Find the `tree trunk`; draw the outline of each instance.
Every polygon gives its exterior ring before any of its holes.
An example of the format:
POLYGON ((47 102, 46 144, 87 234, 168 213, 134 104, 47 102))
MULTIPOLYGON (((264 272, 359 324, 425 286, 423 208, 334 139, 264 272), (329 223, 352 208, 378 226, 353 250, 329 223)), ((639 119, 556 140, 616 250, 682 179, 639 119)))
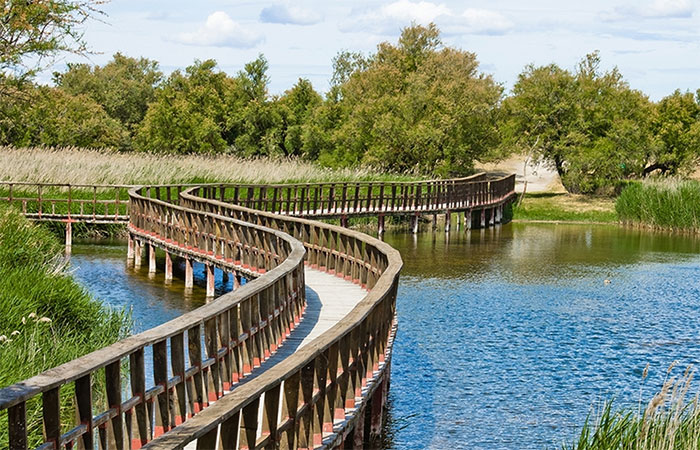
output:
POLYGON ((662 174, 666 174, 670 169, 670 167, 664 164, 659 163, 655 163, 643 169, 642 176, 645 177, 655 170, 660 169, 662 173, 662 174))

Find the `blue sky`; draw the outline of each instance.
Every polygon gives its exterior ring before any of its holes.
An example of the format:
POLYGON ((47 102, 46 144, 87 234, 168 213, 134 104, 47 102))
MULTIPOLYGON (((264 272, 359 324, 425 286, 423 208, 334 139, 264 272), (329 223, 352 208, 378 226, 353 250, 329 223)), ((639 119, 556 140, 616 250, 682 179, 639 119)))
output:
MULTIPOLYGON (((87 24, 85 36, 92 49, 100 53, 91 56, 87 62, 104 65, 117 50, 131 56, 142 56, 159 61, 164 72, 186 67, 196 59, 215 58, 223 71, 234 74, 261 52, 270 61, 271 93, 281 93, 301 77, 310 79, 318 91, 327 91, 333 56, 342 49, 371 53, 381 41, 396 41, 401 29, 413 21, 424 24, 435 22, 442 31, 444 44, 476 52, 482 70, 510 89, 525 65, 531 63, 538 65, 554 62, 565 68, 572 68, 588 52, 599 49, 605 68, 618 67, 632 87, 644 91, 655 101, 677 89, 694 91, 700 87, 700 22, 695 2, 688 0, 551 1, 547 0, 469 1, 329 1, 311 0, 256 2, 219 0, 199 1, 114 0, 103 7, 107 15, 103 23, 93 21, 87 24)), ((52 70, 60 69, 69 61, 87 61, 70 56, 60 59, 52 70)), ((44 81, 50 78, 49 69, 39 78, 44 81)))

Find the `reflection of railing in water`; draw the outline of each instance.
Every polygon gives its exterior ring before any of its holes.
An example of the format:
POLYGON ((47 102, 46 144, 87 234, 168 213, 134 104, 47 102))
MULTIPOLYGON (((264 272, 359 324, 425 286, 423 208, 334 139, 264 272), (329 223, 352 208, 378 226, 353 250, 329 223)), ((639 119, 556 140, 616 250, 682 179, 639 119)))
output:
MULTIPOLYGON (((501 219, 502 207, 513 195, 514 177, 491 180, 480 174, 477 178, 409 183, 352 183, 253 187, 224 185, 147 187, 130 190, 129 255, 139 265, 143 247, 149 246, 149 271, 155 271, 155 248, 166 250, 166 279, 172 276, 172 256, 185 259, 187 285, 191 285, 193 260, 207 266, 207 293, 213 295, 214 269, 257 279, 209 304, 162 325, 0 391, 0 410, 8 410, 10 449, 27 449, 26 402, 41 397, 44 433, 41 448, 70 448, 74 445, 105 448, 174 448, 196 440, 198 448, 328 448, 363 443, 380 432, 382 410, 388 386, 391 348, 395 331, 395 304, 401 260, 397 252, 379 240, 342 227, 290 216, 340 217, 343 224, 347 215, 413 214, 416 219, 421 212, 482 211, 482 219, 489 210, 490 222, 501 219), (303 263, 364 287, 369 293, 351 312, 313 342, 270 369, 259 368, 297 324, 305 304, 303 263), (60 421, 60 389, 73 383, 77 425, 67 432, 60 421), (152 347, 155 384, 146 388, 144 369, 144 347, 152 347), (91 388, 96 376, 104 377, 106 390, 94 403, 91 388), (122 399, 123 370, 128 371, 131 397, 122 399), (249 383, 235 386, 241 378, 255 370, 266 370, 249 383), (364 431, 365 415, 370 419, 371 429, 364 431), (311 203, 315 196, 327 203, 311 203)), ((72 205, 65 211, 75 218, 72 205)), ((49 220, 40 205, 42 220, 49 220)))

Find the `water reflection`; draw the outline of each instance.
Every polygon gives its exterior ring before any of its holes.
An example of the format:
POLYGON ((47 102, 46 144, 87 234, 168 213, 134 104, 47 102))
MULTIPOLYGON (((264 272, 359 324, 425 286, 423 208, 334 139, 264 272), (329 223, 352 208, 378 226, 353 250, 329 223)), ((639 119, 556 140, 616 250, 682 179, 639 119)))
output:
MULTIPOLYGON (((164 273, 164 254, 157 252, 157 273, 148 273, 147 262, 137 269, 126 264, 126 246, 120 241, 103 241, 99 242, 82 242, 74 245, 71 260, 71 267, 77 279, 97 298, 113 307, 131 309, 134 321, 134 332, 138 333, 175 318, 206 303, 206 277, 203 264, 194 263, 194 287, 189 289, 184 286, 184 263, 176 258, 173 262, 174 280, 165 282, 164 273)), ((224 277, 222 272, 217 270, 215 276, 216 296, 232 290, 233 277, 224 277)))
MULTIPOLYGON (((424 233, 385 233, 384 240, 400 250, 405 261, 397 305, 400 325, 393 356, 388 427, 386 447, 400 449, 436 448, 525 449, 555 448, 573 437, 592 407, 612 396, 633 407, 639 401, 641 373, 645 365, 650 362, 650 375, 641 390, 646 399, 658 388, 671 361, 680 360, 679 367, 698 362, 700 354, 700 332, 693 326, 700 318, 700 239, 688 236, 676 236, 601 226, 540 225, 513 224, 482 230, 424 233)), ((138 270, 126 266, 126 248, 120 243, 109 245, 74 245, 72 263, 76 276, 94 294, 111 305, 133 307, 137 331, 145 330, 205 303, 203 267, 195 266, 196 287, 187 293, 179 275, 166 287, 161 270, 150 280, 145 266, 138 270)), ((232 279, 225 282, 217 272, 217 291, 229 290, 232 279)))
POLYGON ((387 233, 384 240, 400 250, 405 262, 397 305, 400 325, 393 358, 388 448, 407 449, 440 448, 556 448, 572 438, 592 407, 613 395, 629 406, 636 406, 640 393, 641 373, 647 362, 651 364, 650 376, 641 388, 647 399, 660 385, 669 363, 679 359, 681 369, 700 358, 700 334, 693 325, 700 317, 700 239, 623 229, 612 226, 582 226, 514 224, 485 230, 424 233, 416 237, 402 233, 387 233))

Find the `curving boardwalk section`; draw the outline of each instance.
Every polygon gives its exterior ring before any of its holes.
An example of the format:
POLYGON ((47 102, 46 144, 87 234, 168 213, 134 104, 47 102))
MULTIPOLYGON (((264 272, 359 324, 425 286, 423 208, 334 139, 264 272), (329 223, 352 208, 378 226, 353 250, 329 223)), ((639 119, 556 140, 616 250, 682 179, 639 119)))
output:
MULTIPOLYGON (((261 186, 223 185, 138 187, 128 191, 129 260, 139 266, 145 257, 150 271, 156 271, 156 249, 165 252, 165 279, 172 278, 173 261, 178 258, 185 264, 185 286, 192 286, 192 265, 195 260, 207 266, 207 295, 214 295, 214 275, 217 270, 234 277, 234 290, 181 317, 12 386, 0 389, 0 411, 6 411, 9 449, 65 449, 72 448, 130 449, 143 448, 257 449, 266 448, 359 448, 371 446, 380 434, 383 409, 390 378, 391 350, 396 330, 396 295, 402 262, 399 253, 379 240, 346 228, 316 221, 310 218, 337 218, 346 226, 348 216, 377 215, 381 233, 385 215, 411 215, 414 232, 421 214, 446 213, 448 227, 452 212, 463 212, 467 226, 490 226, 503 220, 504 207, 513 198, 514 176, 495 179, 482 174, 470 178, 406 183, 333 183, 261 186), (152 358, 153 374, 145 374, 145 358, 152 358), (39 423, 28 420, 28 411, 39 411, 39 423), (241 286, 242 276, 252 281, 241 286)), ((23 185, 20 193, 16 183, 5 183, 5 202, 19 203, 29 219, 44 220, 77 221, 95 221, 98 216, 123 220, 124 202, 117 189, 114 200, 103 200, 94 186, 92 198, 77 200, 70 185, 23 185), (68 197, 55 194, 61 189, 68 189, 68 197)))
MULTIPOLYGON (((300 349, 312 344, 316 339, 342 319, 364 298, 366 291, 356 285, 324 272, 306 267, 305 273, 307 305, 301 322, 290 335, 285 342, 260 368, 247 377, 240 381, 241 385, 250 382, 270 370, 300 349)), ((197 449, 197 443, 193 441, 184 448, 190 449, 197 449)))

